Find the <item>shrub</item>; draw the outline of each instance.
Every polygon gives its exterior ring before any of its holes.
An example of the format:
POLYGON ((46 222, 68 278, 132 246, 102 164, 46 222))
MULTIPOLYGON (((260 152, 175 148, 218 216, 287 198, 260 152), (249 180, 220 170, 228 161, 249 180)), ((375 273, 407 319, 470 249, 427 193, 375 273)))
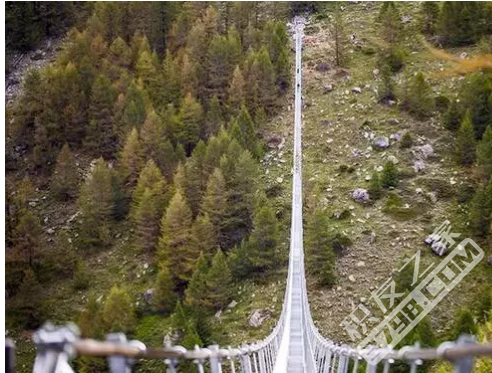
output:
POLYGON ((455 341, 460 335, 465 334, 473 334, 473 335, 477 334, 478 328, 474 321, 473 315, 468 308, 463 308, 458 311, 456 316, 453 329, 452 328, 450 339, 455 341))
POLYGON ((403 201, 401 197, 394 193, 388 193, 388 197, 383 206, 381 210, 385 213, 390 214, 399 219, 406 220, 411 219, 415 217, 417 213, 414 208, 408 208, 404 206, 403 201))
POLYGON ((403 104, 403 108, 418 119, 424 119, 430 116, 435 107, 435 103, 432 90, 430 86, 426 81, 423 74, 421 73, 411 78, 407 83, 403 104))
POLYGON ((442 113, 447 111, 451 101, 445 96, 441 95, 440 95, 435 98, 435 106, 438 111, 442 113))
POLYGON ((81 259, 77 264, 76 270, 73 279, 73 288, 76 290, 83 290, 87 289, 90 285, 90 278, 88 274, 87 273, 84 262, 81 259))
POLYGON ((384 51, 380 54, 378 64, 380 68, 384 65, 388 65, 392 73, 395 73, 401 71, 405 64, 405 60, 407 55, 406 51, 402 48, 398 46, 392 46, 392 47, 384 51))
POLYGON ((383 188, 394 187, 398 184, 398 170, 396 166, 393 162, 387 161, 384 166, 382 174, 381 183, 383 188))
POLYGON ((406 132, 403 136, 400 143, 400 148, 405 149, 412 147, 413 143, 413 139, 410 133, 408 132, 406 132))
POLYGON ((376 200, 380 198, 381 198, 382 192, 382 184, 381 179, 378 172, 374 172, 371 179, 368 190, 371 199, 376 200))

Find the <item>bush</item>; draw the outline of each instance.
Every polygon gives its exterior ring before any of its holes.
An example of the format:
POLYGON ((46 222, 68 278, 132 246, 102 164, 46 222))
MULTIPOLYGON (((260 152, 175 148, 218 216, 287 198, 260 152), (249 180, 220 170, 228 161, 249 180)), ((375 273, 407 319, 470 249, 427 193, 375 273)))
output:
POLYGON ((374 172, 371 179, 368 190, 371 199, 376 200, 380 198, 381 198, 382 192, 382 184, 381 179, 378 172, 374 172))
POLYGON ((438 111, 442 113, 447 111, 449 106, 451 102, 446 96, 440 95, 435 98, 435 106, 438 111))
POLYGON ((88 288, 90 284, 90 278, 86 271, 85 265, 83 261, 81 260, 77 263, 77 267, 73 278, 73 288, 76 290, 84 290, 88 288))
POLYGON ((395 73, 401 71, 405 64, 405 60, 407 55, 404 49, 398 46, 394 46, 382 52, 379 57, 379 63, 380 69, 384 65, 388 65, 392 73, 395 73))
POLYGON ((384 166, 382 174, 381 183, 382 187, 385 188, 392 187, 396 187, 398 183, 398 170, 396 166, 393 162, 387 161, 384 166))
POLYGON ((410 133, 408 132, 406 132, 403 136, 400 143, 400 148, 405 149, 412 147, 413 143, 413 139, 410 133))
POLYGON ((465 334, 469 334, 476 335, 478 330, 477 326, 474 320, 473 315, 468 308, 463 308, 458 311, 456 316, 453 329, 452 328, 450 339, 455 341, 460 335, 465 334))
POLYGON ((390 214, 399 219, 406 220, 414 218, 416 215, 416 210, 413 208, 406 208, 403 203, 403 201, 401 197, 394 193, 388 193, 388 197, 383 206, 381 210, 385 213, 390 214))
POLYGON ((430 116, 435 107, 435 103, 432 90, 430 86, 426 81, 423 74, 421 73, 411 78, 407 83, 403 104, 403 108, 418 119, 424 119, 430 116))
POLYGON ((439 198, 444 198, 444 199, 453 197, 455 193, 455 188, 451 187, 451 186, 447 180, 437 177, 421 177, 416 181, 437 194, 435 195, 439 198))

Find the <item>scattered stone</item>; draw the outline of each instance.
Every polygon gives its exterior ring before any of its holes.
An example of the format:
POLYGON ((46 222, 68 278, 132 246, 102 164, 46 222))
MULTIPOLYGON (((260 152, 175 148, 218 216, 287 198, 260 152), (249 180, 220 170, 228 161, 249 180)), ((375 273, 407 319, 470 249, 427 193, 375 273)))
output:
POLYGON ((352 191, 351 195, 354 200, 358 202, 363 203, 368 202, 370 199, 368 191, 365 189, 359 188, 352 191))
POLYGON ((352 275, 351 275, 348 277, 351 282, 355 283, 356 281, 355 277, 352 275))
POLYGON ((40 60, 44 58, 45 54, 42 50, 37 50, 30 56, 31 60, 36 61, 40 60))
POLYGON ((376 169, 377 172, 382 172, 384 168, 384 167, 380 165, 380 167, 379 165, 376 169))
POLYGON ((144 294, 144 299, 146 303, 150 305, 151 304, 153 303, 153 297, 155 293, 155 289, 154 288, 150 288, 146 290, 144 294))
POLYGON ((399 133, 394 133, 390 135, 390 139, 396 141, 400 141, 401 137, 401 134, 399 133))
POLYGON ((408 15, 403 15, 401 18, 401 23, 404 24, 411 22, 412 18, 412 16, 408 15))
POLYGON ((366 175, 365 177, 365 181, 369 181, 373 178, 369 175, 366 175))
POLYGON ((434 154, 434 151, 432 145, 428 144, 425 144, 425 145, 417 147, 416 146, 417 153, 425 159, 434 154))
POLYGON ((416 171, 414 172, 419 172, 424 171, 426 167, 424 162, 421 160, 417 160, 414 162, 413 169, 416 171))
POLYGON ((214 317, 218 319, 219 319, 221 318, 222 310, 218 310, 215 314, 214 317))
POLYGON ((374 76, 378 76, 380 72, 379 69, 374 69, 372 72, 374 76))
POLYGON ((103 299, 103 295, 100 295, 96 300, 97 303, 101 303, 103 299))
POLYGON ((460 59, 466 59, 467 57, 467 52, 462 52, 460 55, 460 59))
POLYGON ((450 184, 453 185, 455 185, 457 182, 455 178, 453 176, 450 180, 450 184))
POLYGON ((388 161, 396 165, 397 163, 398 165, 399 161, 394 155, 389 155, 387 158, 388 161))
POLYGON ((367 302, 367 298, 365 297, 361 297, 360 299, 360 303, 366 303, 367 302))
POLYGON ((362 91, 363 90, 359 87, 353 87, 352 90, 353 93, 360 94, 362 91))
POLYGON ((357 263, 357 267, 362 268, 360 267, 365 267, 365 263, 364 261, 360 261, 357 263))
POLYGON ((427 194, 427 195, 431 201, 432 203, 436 203, 437 201, 437 194, 434 192, 430 192, 428 193, 427 194))
POLYGON ((486 261, 488 265, 492 265, 492 256, 490 256, 486 259, 488 260, 486 261))
POLYGON ((423 194, 423 189, 421 188, 416 188, 415 192, 417 192, 415 193, 420 195, 423 194))
POLYGON ((321 64, 317 64, 315 68, 317 71, 324 72, 328 71, 330 69, 330 65, 329 65, 325 63, 319 63, 321 64))
POLYGON ((229 309, 231 309, 237 306, 238 302, 234 300, 232 301, 231 301, 227 307, 229 309))
POLYGON ((387 102, 389 106, 393 106, 396 105, 396 101, 392 100, 388 100, 387 102))
POLYGON ((333 85, 331 84, 329 84, 323 87, 323 93, 326 94, 333 91, 333 85))
POLYGON ((398 119, 394 118, 388 120, 388 124, 393 125, 398 125, 400 123, 398 119))
POLYGON ((260 326, 266 321, 270 318, 270 312, 267 310, 256 309, 254 310, 253 310, 249 317, 248 322, 248 323, 250 327, 254 327, 256 328, 260 326))
POLYGON ((282 136, 281 136, 277 134, 272 134, 268 136, 266 140, 267 141, 267 145, 270 149, 274 149, 278 147, 282 142, 282 141, 286 142, 285 141, 282 136))
POLYGON ((327 119, 323 119, 322 121, 321 119, 321 123, 320 121, 321 126, 331 126, 332 124, 332 122, 331 121, 327 119))
POLYGON ((378 136, 376 137, 375 137, 372 143, 372 146, 377 149, 384 149, 388 147, 389 147, 389 141, 387 137, 383 136, 378 136))
POLYGON ((350 76, 350 72, 347 69, 341 68, 336 71, 335 76, 340 77, 348 77, 350 76))
POLYGON ((144 263, 143 267, 144 269, 148 269, 149 268, 149 264, 148 263, 144 263))
POLYGON ((53 228, 48 228, 46 232, 51 235, 55 234, 55 229, 53 228))
POLYGON ((283 182, 283 178, 281 177, 277 177, 276 179, 277 183, 282 183, 283 182))

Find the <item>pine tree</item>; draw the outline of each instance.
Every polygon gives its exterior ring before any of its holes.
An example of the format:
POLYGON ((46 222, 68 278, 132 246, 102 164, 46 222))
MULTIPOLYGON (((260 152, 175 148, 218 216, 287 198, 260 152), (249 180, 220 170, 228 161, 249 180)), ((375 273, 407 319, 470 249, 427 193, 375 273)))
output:
POLYGON ((138 248, 148 253, 152 253, 154 251, 159 235, 159 225, 160 211, 155 201, 161 197, 154 192, 150 188, 146 188, 143 194, 139 204, 134 213, 135 229, 136 240, 138 248))
POLYGON ((230 115, 235 116, 238 114, 241 107, 245 102, 245 91, 246 83, 243 74, 238 64, 234 70, 231 82, 228 91, 228 95, 229 109, 230 115))
POLYGON ((453 100, 449 106, 447 111, 446 112, 443 117, 443 124, 446 129, 453 131, 455 131, 459 129, 461 121, 461 117, 462 115, 459 108, 458 104, 456 100, 453 100))
POLYGON ((17 318, 21 326, 28 329, 38 328, 42 321, 46 316, 46 308, 44 302, 43 290, 42 286, 39 282, 33 269, 29 268, 24 271, 21 284, 18 291, 18 297, 12 301, 11 307, 15 310, 17 318))
POLYGON ((432 90, 428 83, 426 82, 423 74, 419 73, 409 81, 407 87, 403 104, 404 108, 413 115, 421 119, 425 118, 431 115, 435 107, 435 103, 432 90))
POLYGON ((459 97, 462 110, 470 110, 471 119, 474 126, 476 139, 480 139, 485 131, 486 128, 492 119, 492 81, 486 74, 476 73, 468 76, 463 85, 459 97))
POLYGON ((259 156, 260 151, 258 147, 257 137, 255 131, 255 126, 251 117, 245 105, 241 105, 240 111, 233 124, 231 133, 232 137, 236 139, 241 146, 249 151, 256 156, 259 156))
POLYGON ((461 164, 465 166, 469 166, 473 164, 475 160, 475 150, 476 146, 475 133, 472 120, 470 111, 468 110, 465 115, 462 121, 459 129, 457 133, 456 142, 456 155, 457 161, 461 164))
POLYGON ((399 40, 402 26, 401 25, 400 15, 395 2, 391 1, 386 3, 383 3, 379 17, 381 22, 381 36, 386 43, 395 44, 399 40))
POLYGON ((209 260, 212 256, 212 255, 217 247, 217 238, 216 227, 212 223, 208 215, 204 215, 202 214, 197 217, 192 227, 192 237, 193 243, 196 247, 196 252, 201 252, 205 254, 209 260))
POLYGON ((368 190, 371 199, 376 200, 380 198, 381 198, 382 192, 382 182, 378 172, 374 172, 372 175, 368 190))
POLYGON ((124 40, 119 36, 111 43, 109 50, 109 58, 112 63, 123 68, 128 68, 130 64, 131 52, 128 46, 124 40))
POLYGON ((434 35, 436 31, 440 13, 440 7, 438 2, 434 1, 426 1, 421 4, 420 15, 420 30, 425 34, 430 35, 434 35))
POLYGON ((482 178, 486 180, 490 178, 492 174, 492 124, 487 127, 487 128, 480 142, 478 143, 476 151, 477 159, 477 165, 482 178))
POLYGON ((490 232, 492 219, 492 176, 487 185, 482 185, 476 192, 470 204, 470 211, 469 215, 471 228, 474 234, 480 237, 486 237, 489 232, 490 232))
POLYGON ((161 255, 168 265, 174 282, 177 286, 181 290, 183 287, 191 278, 198 254, 192 244, 191 239, 192 213, 180 190, 178 189, 171 200, 161 223, 161 236, 159 242, 159 247, 161 255))
POLYGON ((167 103, 171 103, 175 105, 179 104, 180 97, 181 95, 179 73, 180 68, 177 65, 176 61, 174 61, 172 55, 170 51, 166 51, 166 54, 163 63, 163 84, 165 88, 165 100, 167 103))
POLYGON ((155 201, 157 204, 158 209, 163 209, 167 203, 169 198, 165 195, 168 190, 168 187, 162 174, 154 161, 150 159, 140 173, 136 186, 132 194, 132 209, 137 209, 147 188, 154 192, 159 199, 155 201))
POLYGON ((204 142, 200 140, 185 165, 186 183, 186 196, 194 217, 198 214, 206 188, 208 175, 205 173, 204 166, 204 161, 206 153, 206 146, 204 142))
POLYGON ((69 148, 68 144, 65 144, 58 155, 55 169, 53 175, 51 189, 57 198, 61 200, 65 200, 74 197, 77 191, 78 177, 78 173, 75 159, 69 148))
POLYGON ((120 162, 121 174, 126 184, 129 188, 133 188, 135 186, 138 176, 143 165, 143 159, 142 150, 137 129, 134 127, 128 135, 126 139, 125 143, 120 155, 120 162))
POLYGON ((121 121, 122 129, 122 133, 126 133, 135 127, 138 128, 143 124, 146 117, 146 106, 145 102, 144 93, 142 89, 133 81, 132 81, 130 85, 124 98, 124 103, 121 121))
POLYGON ((209 138, 212 136, 217 134, 222 126, 223 126, 225 122, 221 107, 218 99, 215 95, 209 102, 205 120, 206 124, 206 137, 209 138))
POLYGON ((92 86, 92 90, 89 109, 89 125, 86 132, 85 145, 90 149, 92 153, 100 156, 113 157, 116 147, 116 136, 114 132, 113 117, 113 108, 116 98, 116 93, 111 84, 110 80, 105 75, 99 75, 92 86))
POLYGON ((307 240, 308 262, 307 266, 310 273, 315 276, 321 285, 333 285, 336 280, 335 266, 336 262, 335 254, 332 248, 332 238, 330 234, 330 225, 329 218, 325 211, 318 209, 317 208, 310 217, 307 227, 307 240))
POLYGON ((346 54, 345 49, 346 49, 347 37, 345 33, 345 27, 343 18, 341 12, 337 7, 334 13, 333 19, 331 23, 331 34, 334 41, 334 45, 335 61, 336 66, 344 66, 346 58, 346 54))
POLYGON ((381 180, 381 184, 383 188, 394 187, 396 187, 398 183, 398 174, 399 176, 398 170, 396 166, 393 162, 389 161, 387 161, 384 166, 383 168, 381 180))
POLYGON ((208 289, 207 284, 208 274, 210 267, 207 260, 205 256, 202 251, 196 263, 195 269, 192 276, 187 288, 185 292, 185 299, 186 305, 196 309, 209 309, 210 305, 207 298, 208 289))
POLYGON ((168 266, 166 264, 162 264, 157 275, 155 286, 155 292, 153 296, 153 302, 155 309, 159 312, 168 313, 172 312, 177 301, 177 297, 174 291, 174 286, 168 266))
POLYGON ((199 140, 202 136, 202 128, 201 124, 203 119, 203 108, 189 92, 185 97, 177 117, 178 129, 177 137, 179 141, 184 147, 187 154, 189 155, 199 140))
POLYGON ((386 102, 390 100, 395 100, 394 87, 394 83, 391 72, 391 69, 388 63, 384 63, 381 67, 381 80, 378 86, 378 96, 380 102, 386 102))
POLYGON ((112 173, 104 160, 101 158, 97 160, 90 176, 88 176, 81 188, 79 196, 78 202, 83 218, 81 229, 80 239, 81 243, 84 248, 90 248, 100 246, 107 244, 109 240, 110 220, 113 213, 114 204, 112 184, 112 173))
POLYGON ((134 327, 136 322, 133 302, 128 291, 115 285, 111 289, 105 302, 102 314, 102 318, 104 323, 105 329, 114 332, 126 332, 131 331, 134 327))
POLYGON ((249 240, 249 251, 248 253, 249 261, 254 269, 260 272, 264 270, 273 268, 277 263, 278 257, 277 253, 278 237, 278 223, 273 209, 267 206, 263 206, 255 214, 253 223, 254 227, 249 240))
POLYGON ((283 22, 275 22, 272 43, 271 42, 272 47, 269 52, 272 57, 272 62, 274 66, 276 77, 276 84, 280 93, 285 93, 290 83, 291 77, 291 71, 289 44, 289 37, 285 26, 283 22))
POLYGON ((155 52, 152 54, 144 50, 139 56, 136 65, 137 76, 142 80, 144 88, 148 92, 154 107, 160 107, 165 103, 163 79, 159 71, 159 61, 155 52))
POLYGON ((207 303, 215 310, 224 309, 231 300, 233 283, 232 274, 227 259, 223 252, 219 249, 212 260, 212 264, 206 275, 206 287, 207 303))
POLYGON ((228 198, 224 176, 219 168, 216 168, 209 178, 206 190, 201 207, 202 214, 208 216, 213 227, 213 231, 219 243, 222 241, 222 228, 224 225, 224 221, 227 215, 228 203, 227 198, 228 198))
POLYGON ((22 262, 26 263, 33 269, 40 256, 40 252, 42 248, 42 231, 39 219, 28 210, 24 210, 21 214, 17 225, 14 232, 14 249, 16 254, 22 262))
POLYGON ((266 112, 270 114, 275 110, 277 103, 275 83, 275 72, 266 48, 262 47, 258 53, 256 59, 251 68, 252 72, 250 77, 248 77, 248 82, 253 85, 257 84, 258 89, 256 93, 258 101, 262 105, 266 112))

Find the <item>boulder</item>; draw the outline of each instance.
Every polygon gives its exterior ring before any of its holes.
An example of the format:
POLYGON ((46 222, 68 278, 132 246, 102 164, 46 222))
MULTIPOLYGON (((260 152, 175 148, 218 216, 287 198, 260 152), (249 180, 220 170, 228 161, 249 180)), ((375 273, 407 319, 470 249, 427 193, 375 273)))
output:
POLYGON ((366 189, 358 188, 351 192, 351 196, 355 201, 363 203, 367 202, 371 199, 370 198, 368 191, 366 189))
POLYGON ((383 136, 379 136, 375 137, 372 143, 372 146, 377 149, 385 149, 389 147, 389 141, 387 137, 383 136))
POLYGON ((417 155, 421 156, 424 160, 425 159, 434 154, 434 151, 432 145, 428 144, 424 144, 426 145, 421 145, 423 146, 416 147, 417 155))
POLYGON ((394 155, 389 155, 387 158, 388 161, 396 165, 397 163, 398 165, 399 161, 394 155))
POLYGON ((353 87, 352 90, 353 93, 360 94, 362 91, 363 90, 359 87, 353 87))
POLYGON ((150 305, 153 301, 153 297, 155 293, 155 289, 154 288, 150 288, 146 290, 143 296, 146 303, 150 305))
POLYGON ((413 169, 416 171, 414 172, 419 172, 424 171, 426 167, 424 162, 421 160, 417 160, 414 162, 413 169))
POLYGON ((252 327, 256 328, 260 326, 266 321, 270 318, 270 313, 268 310, 256 309, 251 312, 251 313, 248 319, 248 323, 250 327, 252 327))
POLYGON ((267 142, 267 146, 272 149, 274 149, 276 148, 282 143, 283 137, 277 134, 272 134, 268 136, 266 140, 267 142))
POLYGON ((355 283, 356 281, 355 277, 352 275, 351 275, 348 277, 351 282, 355 283))

